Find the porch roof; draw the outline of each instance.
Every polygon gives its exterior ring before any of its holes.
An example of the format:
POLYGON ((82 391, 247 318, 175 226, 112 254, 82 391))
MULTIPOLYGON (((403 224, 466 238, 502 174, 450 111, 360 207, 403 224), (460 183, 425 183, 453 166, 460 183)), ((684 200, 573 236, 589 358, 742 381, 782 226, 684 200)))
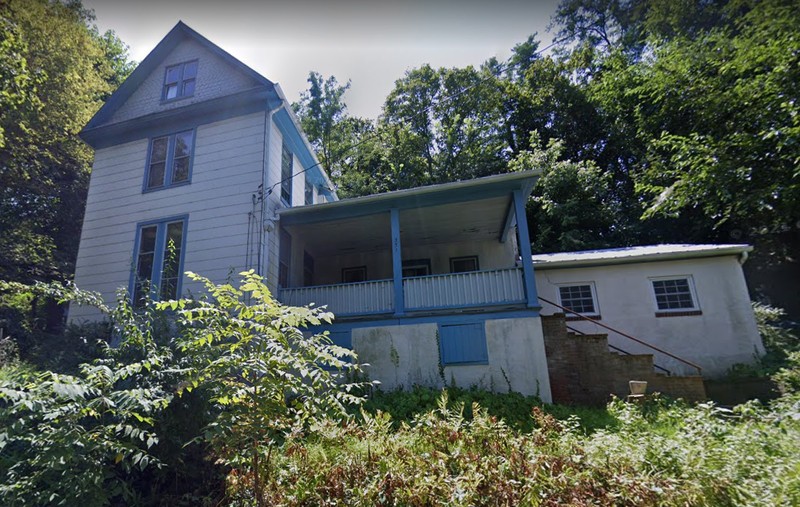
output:
POLYGON ((514 190, 522 190, 526 199, 542 171, 538 170, 511 173, 455 182, 413 188, 318 204, 281 209, 278 212, 282 226, 316 223, 357 217, 385 212, 393 208, 402 210, 504 197, 509 197, 514 190))
POLYGON ((391 246, 391 232, 389 210, 396 207, 399 211, 401 241, 404 246, 415 246, 488 240, 504 241, 508 230, 514 223, 512 191, 521 190, 526 199, 539 173, 536 170, 385 193, 327 203, 279 210, 281 226, 293 235, 301 234, 308 249, 315 255, 325 254, 329 255, 388 250, 391 246))

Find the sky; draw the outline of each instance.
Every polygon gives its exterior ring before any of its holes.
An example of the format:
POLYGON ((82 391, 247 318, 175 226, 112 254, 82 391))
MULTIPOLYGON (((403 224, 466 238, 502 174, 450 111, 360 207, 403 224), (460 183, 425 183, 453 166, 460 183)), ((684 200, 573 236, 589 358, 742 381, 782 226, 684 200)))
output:
POLYGON ((379 114, 385 98, 405 72, 427 63, 435 67, 458 67, 477 65, 494 56, 502 61, 510 55, 511 48, 536 32, 543 48, 551 42, 553 34, 546 29, 559 0, 412 0, 408 1, 366 0, 271 0, 159 0, 120 1, 116 0, 83 0, 84 7, 95 10, 97 27, 102 31, 113 30, 129 47, 130 57, 137 62, 142 60, 178 21, 182 21, 267 78, 280 84, 290 101, 295 102, 308 87, 307 78, 312 69, 326 76, 334 75, 341 84, 351 80, 351 87, 344 98, 352 115, 375 119, 379 114))

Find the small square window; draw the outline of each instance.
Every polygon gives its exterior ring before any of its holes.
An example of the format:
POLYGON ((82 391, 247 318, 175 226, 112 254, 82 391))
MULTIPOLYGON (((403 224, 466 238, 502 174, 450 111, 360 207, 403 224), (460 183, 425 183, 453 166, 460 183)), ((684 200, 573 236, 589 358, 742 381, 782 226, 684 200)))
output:
POLYGON ((665 278, 651 279, 657 310, 661 312, 681 312, 699 310, 691 277, 676 277, 674 278, 665 278))
POLYGON ((342 283, 352 283, 363 282, 367 280, 366 273, 366 266, 360 266, 358 267, 351 267, 342 269, 342 283))
POLYGON ((477 323, 450 325, 441 325, 440 330, 440 352, 443 365, 482 364, 488 364, 488 356, 484 322, 477 323))
POLYGON ((479 270, 478 256, 465 256, 463 257, 458 257, 450 258, 450 269, 451 273, 459 273, 475 271, 479 270))
POLYGON ((162 100, 166 101, 194 95, 198 65, 198 61, 186 62, 170 66, 166 68, 164 83, 162 94, 162 100))
POLYGON ((561 306, 562 306, 582 315, 595 316, 599 315, 598 306, 596 302, 596 298, 593 283, 580 283, 582 284, 567 285, 559 286, 559 297, 561 306))
POLYGON ((413 260, 406 260, 402 261, 402 277, 406 278, 409 277, 426 276, 431 274, 431 263, 430 259, 417 259, 413 260))

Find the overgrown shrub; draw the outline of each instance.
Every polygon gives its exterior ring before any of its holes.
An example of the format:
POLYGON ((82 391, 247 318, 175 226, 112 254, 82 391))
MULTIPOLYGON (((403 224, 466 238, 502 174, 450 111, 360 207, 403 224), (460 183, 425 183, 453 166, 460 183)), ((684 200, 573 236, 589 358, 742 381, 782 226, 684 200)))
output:
MULTIPOLYGON (((537 407, 559 419, 566 419, 571 416, 576 416, 580 422, 581 429, 586 432, 616 424, 616 420, 605 409, 588 407, 545 404, 537 397, 524 395, 515 392, 501 393, 490 392, 473 387, 468 389, 451 387, 446 390, 449 405, 461 404, 464 408, 464 417, 469 421, 472 417, 472 407, 476 403, 490 415, 501 419, 511 428, 521 431, 531 431, 535 423, 530 416, 532 407, 537 407)), ((443 390, 419 386, 415 386, 409 390, 398 390, 390 392, 376 390, 363 405, 363 412, 373 415, 379 411, 389 414, 395 427, 399 427, 402 423, 409 423, 417 417, 436 408, 443 390)))
POLYGON ((360 402, 360 384, 345 382, 345 374, 359 371, 352 353, 333 345, 327 336, 304 334, 300 329, 332 318, 319 309, 285 307, 276 301, 258 276, 247 271, 240 286, 216 285, 198 275, 189 275, 205 284, 208 293, 199 298, 157 303, 149 301, 134 311, 124 291, 111 309, 97 295, 58 285, 34 287, 78 304, 93 304, 108 316, 107 328, 120 346, 114 348, 101 344, 101 357, 89 364, 82 364, 75 375, 25 369, 4 369, 0 379, 0 502, 4 505, 106 505, 110 503, 165 505, 210 505, 213 499, 197 493, 213 493, 206 482, 219 480, 222 464, 232 476, 252 477, 253 490, 231 487, 232 494, 249 496, 261 505, 264 498, 259 482, 270 466, 269 457, 287 434, 345 413, 346 405, 360 402), (198 485, 169 485, 170 480, 200 480, 198 485), (165 464, 175 468, 175 473, 159 473, 165 464))
POLYGON ((792 352, 800 350, 800 339, 791 329, 786 326, 786 314, 784 310, 759 302, 753 302, 752 305, 758 330, 765 348, 765 354, 754 358, 752 364, 737 364, 730 368, 727 375, 727 379, 758 378, 764 378, 772 376, 787 364, 788 358, 792 352))

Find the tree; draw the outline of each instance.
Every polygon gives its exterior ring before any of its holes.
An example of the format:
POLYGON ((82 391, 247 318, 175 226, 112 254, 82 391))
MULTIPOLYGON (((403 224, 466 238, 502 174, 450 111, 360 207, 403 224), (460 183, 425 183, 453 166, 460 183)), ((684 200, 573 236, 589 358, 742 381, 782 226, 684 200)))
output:
POLYGON ((551 139, 545 147, 535 130, 530 137, 531 150, 522 152, 510 162, 510 169, 517 170, 542 169, 542 175, 537 182, 527 207, 527 219, 532 235, 532 249, 537 252, 572 251, 607 247, 619 244, 621 232, 619 225, 618 211, 610 190, 610 174, 601 170, 597 165, 590 161, 575 162, 562 159, 564 148, 562 141, 551 139))
POLYGON ((326 79, 317 72, 311 70, 308 77, 309 89, 301 94, 301 100, 291 105, 294 111, 299 117, 302 127, 323 166, 330 171, 334 170, 333 164, 338 162, 339 153, 345 146, 349 140, 347 133, 342 127, 342 123, 347 119, 346 105, 342 97, 350 87, 350 82, 340 86, 335 76, 331 76, 326 79))
POLYGON ((333 316, 322 308, 285 307, 273 298, 261 277, 250 271, 241 273, 242 283, 238 288, 228 284, 216 285, 202 277, 189 272, 189 277, 204 284, 207 295, 199 300, 183 300, 160 303, 158 307, 163 310, 177 310, 181 335, 177 344, 187 356, 187 376, 182 389, 204 388, 210 393, 210 401, 219 408, 215 421, 206 428, 205 438, 209 440, 219 460, 232 468, 232 477, 237 477, 237 493, 244 493, 259 506, 264 505, 263 480, 268 475, 273 448, 281 443, 289 432, 303 431, 326 416, 343 417, 348 405, 361 403, 359 390, 369 384, 348 381, 360 372, 354 352, 334 345, 325 334, 303 332, 303 328, 331 322, 333 316))
MULTIPOLYGON (((0 138, 5 142, 0 148, 0 225, 5 245, 0 251, 0 278, 21 281, 66 279, 72 275, 79 240, 92 156, 91 150, 76 135, 131 69, 125 47, 111 31, 102 35, 89 26, 93 17, 77 1, 66 3, 41 0, 9 0, 0 4, 0 21, 3 27, 3 38, 0 44, 0 100, 4 105, 0 125, 0 138)), ((61 322, 59 312, 51 311, 49 321, 51 327, 61 322)))

